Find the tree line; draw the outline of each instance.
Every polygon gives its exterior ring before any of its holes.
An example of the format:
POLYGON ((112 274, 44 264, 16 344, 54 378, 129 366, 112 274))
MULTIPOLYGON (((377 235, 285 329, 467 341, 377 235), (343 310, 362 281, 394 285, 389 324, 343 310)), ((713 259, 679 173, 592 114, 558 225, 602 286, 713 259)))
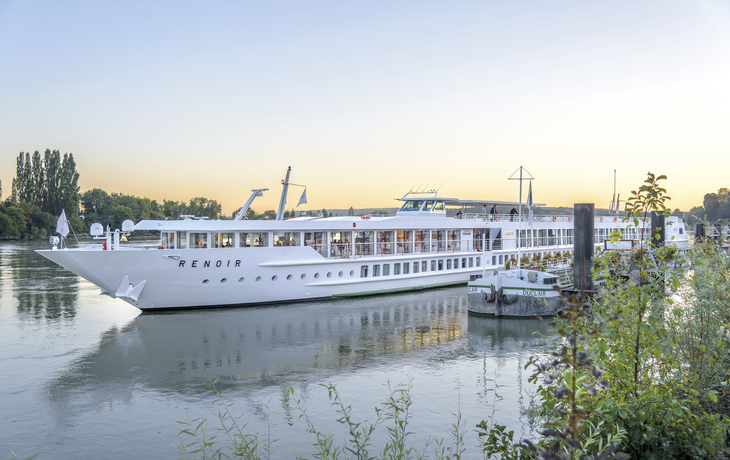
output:
POLYGON ((705 194, 702 206, 693 207, 688 214, 686 218, 686 224, 692 225, 698 222, 706 221, 710 223, 726 223, 730 222, 730 190, 727 188, 720 188, 717 193, 711 193, 705 194))
POLYGON ((11 194, 0 206, 0 238, 18 238, 29 239, 46 238, 54 233, 58 217, 63 209, 74 232, 78 235, 88 234, 89 226, 95 222, 117 229, 126 218, 137 222, 143 219, 176 219, 185 214, 218 219, 221 214, 221 206, 217 201, 202 197, 192 198, 189 202, 168 200, 162 202, 120 193, 109 193, 98 188, 81 193, 78 183, 80 175, 76 170, 76 165, 72 152, 61 155, 58 150, 47 149, 42 156, 39 151, 19 153, 16 162, 16 175, 13 180, 11 194))
MULTIPOLYGON (((61 155, 58 150, 47 149, 42 156, 39 151, 19 153, 16 162, 16 175, 13 180, 11 194, 4 202, 0 202, 0 238, 11 239, 31 239, 46 238, 55 233, 56 224, 61 211, 65 209, 67 218, 75 234, 80 235, 87 234, 91 224, 99 221, 104 227, 119 228, 124 220, 138 221, 148 219, 178 219, 182 216, 190 215, 212 219, 227 218, 223 216, 221 204, 214 200, 203 197, 193 197, 188 202, 169 200, 160 201, 95 188, 81 193, 78 183, 80 177, 72 152, 61 155)), ((276 213, 273 209, 258 213, 249 208, 245 217, 250 220, 265 219, 275 219, 276 213)), ((305 211, 306 215, 313 216, 319 215, 332 216, 325 208, 320 211, 305 211)), ((293 210, 285 212, 284 218, 293 217, 298 214, 293 210)), ((239 208, 230 218, 238 214, 239 208)))

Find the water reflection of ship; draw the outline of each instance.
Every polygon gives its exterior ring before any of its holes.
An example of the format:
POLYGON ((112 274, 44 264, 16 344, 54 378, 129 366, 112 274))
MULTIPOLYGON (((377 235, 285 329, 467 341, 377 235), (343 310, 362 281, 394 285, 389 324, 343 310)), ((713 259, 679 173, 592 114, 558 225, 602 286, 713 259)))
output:
POLYGON ((541 320, 533 318, 523 318, 519 317, 511 318, 469 315, 468 322, 468 334, 469 346, 475 351, 488 351, 494 356, 499 349, 505 354, 522 352, 526 349, 534 349, 544 342, 543 336, 551 335, 549 324, 541 320))
POLYGON ((392 361, 425 353, 433 346, 454 346, 456 354, 465 347, 460 343, 466 320, 466 298, 462 295, 445 295, 441 292, 375 299, 362 299, 271 307, 140 315, 120 329, 111 329, 104 334, 98 347, 75 362, 68 374, 51 385, 92 384, 96 387, 106 381, 123 386, 126 380, 167 391, 172 387, 180 391, 198 391, 197 385, 219 377, 222 382, 255 382, 266 385, 293 378, 321 381, 336 372, 354 372, 365 367, 376 365, 384 359, 392 366, 392 361))
POLYGON ((483 356, 482 370, 478 384, 481 388, 480 397, 486 405, 499 404, 494 399, 495 391, 500 394, 498 387, 517 385, 518 403, 521 436, 534 435, 540 423, 530 414, 535 413, 534 402, 529 393, 523 388, 524 372, 531 373, 531 370, 524 370, 525 363, 524 355, 526 350, 539 350, 547 347, 550 342, 547 338, 552 335, 549 324, 540 319, 521 317, 509 318, 501 317, 468 315, 468 340, 470 348, 483 356), (514 360, 516 365, 516 382, 500 380, 502 370, 510 360, 514 360), (488 359, 496 359, 496 369, 488 364, 488 359))

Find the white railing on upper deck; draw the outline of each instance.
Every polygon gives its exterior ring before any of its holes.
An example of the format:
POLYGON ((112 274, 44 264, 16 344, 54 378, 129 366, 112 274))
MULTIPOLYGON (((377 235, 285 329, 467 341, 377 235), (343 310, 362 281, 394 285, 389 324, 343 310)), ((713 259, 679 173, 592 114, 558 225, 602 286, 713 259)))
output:
MULTIPOLYGON (((484 222, 520 222, 520 218, 519 214, 480 214, 468 213, 466 214, 458 214, 454 217, 458 219, 469 220, 474 220, 484 222)), ((572 222, 574 216, 570 215, 533 215, 532 222, 572 222)), ((524 214, 521 217, 521 221, 527 223, 531 222, 528 215, 524 214)))

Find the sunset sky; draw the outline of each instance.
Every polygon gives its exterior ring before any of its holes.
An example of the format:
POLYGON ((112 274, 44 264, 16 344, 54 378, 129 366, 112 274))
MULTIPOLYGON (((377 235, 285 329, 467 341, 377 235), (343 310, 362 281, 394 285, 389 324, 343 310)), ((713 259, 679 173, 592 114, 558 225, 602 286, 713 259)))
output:
MULTIPOLYGON (((9 196, 18 152, 51 149, 74 153, 82 191, 95 188, 158 199, 187 200, 198 195, 220 201, 227 215, 244 203, 253 188, 271 188, 252 207, 259 212, 276 208, 287 166, 292 166, 291 182, 307 185, 308 209, 389 206, 412 187, 440 188, 440 195, 465 199, 518 200, 518 183, 506 179, 522 164, 534 177, 534 200, 556 207, 587 201, 606 208, 612 196, 614 168, 622 198, 641 185, 648 171, 667 175, 671 207, 686 210, 701 204, 704 194, 730 185, 730 4, 726 1, 430 1, 126 2, 22 1, 2 0, 0 4, 0 172, 4 198, 9 196)), ((302 189, 293 188, 286 209, 295 207, 302 189)))

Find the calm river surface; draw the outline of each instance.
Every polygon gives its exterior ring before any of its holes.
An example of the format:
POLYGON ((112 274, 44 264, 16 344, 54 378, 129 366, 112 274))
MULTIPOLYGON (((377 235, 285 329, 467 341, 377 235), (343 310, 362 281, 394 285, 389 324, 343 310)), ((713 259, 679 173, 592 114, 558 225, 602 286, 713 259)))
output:
MULTIPOLYGON (((248 431, 264 437, 268 428, 263 416, 269 412, 274 451, 271 458, 291 458, 294 451, 311 459, 313 439, 294 405, 283 400, 289 387, 319 430, 334 434, 338 444, 346 437, 322 383, 334 383, 346 403, 351 405, 355 420, 375 420, 374 408, 388 398, 387 383, 412 383, 412 443, 422 447, 425 436, 447 437, 459 405, 466 424, 466 458, 481 458, 474 426, 491 413, 493 379, 496 371, 503 400, 496 405, 496 419, 523 437, 530 434, 529 422, 520 410, 528 407, 533 386, 526 381, 532 371, 522 369, 530 356, 540 352, 546 341, 535 337, 532 332, 548 333, 547 327, 537 320, 474 317, 467 314, 465 287, 390 296, 248 308, 145 314, 119 300, 99 295, 99 289, 32 252, 48 243, 0 242, 0 459, 38 454, 39 459, 76 459, 181 458, 178 449, 180 422, 189 417, 209 417, 214 425, 214 395, 205 384, 219 378, 218 386, 248 431)), ((372 452, 381 451, 388 431, 382 425, 376 432, 372 452)))

